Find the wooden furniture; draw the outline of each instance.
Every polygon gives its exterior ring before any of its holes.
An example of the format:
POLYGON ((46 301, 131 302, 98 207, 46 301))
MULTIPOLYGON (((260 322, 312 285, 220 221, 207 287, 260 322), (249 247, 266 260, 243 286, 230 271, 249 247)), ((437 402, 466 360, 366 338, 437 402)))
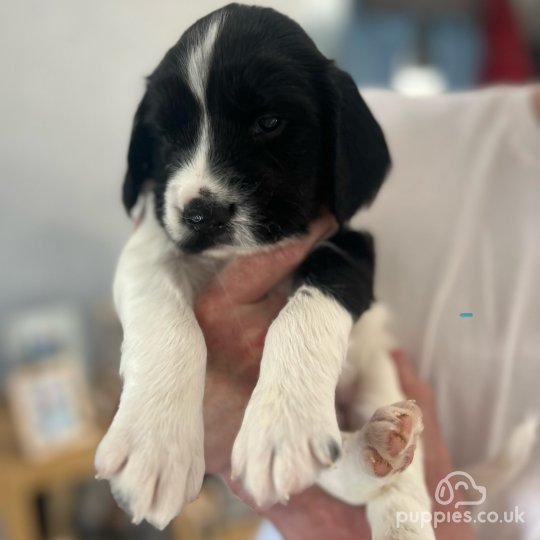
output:
MULTIPOLYGON (((6 408, 0 405, 0 520, 7 535, 7 540, 42 540, 36 509, 36 499, 38 494, 44 494, 50 497, 53 503, 50 509, 53 514, 45 516, 51 519, 51 538, 76 539, 75 534, 70 529, 69 516, 72 515, 73 489, 78 485, 94 478, 94 456, 101 434, 83 448, 67 451, 39 462, 31 462, 21 456, 16 447, 14 435, 6 408)), ((198 500, 186 507, 179 518, 172 523, 170 529, 170 537, 175 540, 252 540, 259 521, 254 515, 223 526, 208 526, 213 522, 219 524, 220 504, 212 490, 205 489, 198 500), (203 535, 203 530, 212 531, 203 535)))
MULTIPOLYGON (((66 452, 42 462, 30 462, 18 456, 17 452, 1 452, 0 457, 0 518, 5 524, 9 540, 41 540, 36 511, 36 499, 38 494, 60 494, 64 493, 80 483, 93 477, 94 472, 93 461, 95 445, 83 449, 66 452)), ((61 497, 64 501, 69 501, 73 498, 61 497)), ((70 510, 66 508, 66 514, 70 510)))

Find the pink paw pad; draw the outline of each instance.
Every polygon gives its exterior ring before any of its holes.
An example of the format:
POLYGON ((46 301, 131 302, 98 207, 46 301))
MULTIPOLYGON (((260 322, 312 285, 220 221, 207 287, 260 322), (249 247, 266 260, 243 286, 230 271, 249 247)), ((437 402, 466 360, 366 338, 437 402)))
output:
POLYGON ((383 407, 378 409, 365 427, 365 437, 366 447, 363 451, 363 457, 367 460, 376 476, 385 476, 391 473, 402 472, 412 463, 418 438, 423 430, 422 417, 420 409, 414 401, 410 400, 383 407))

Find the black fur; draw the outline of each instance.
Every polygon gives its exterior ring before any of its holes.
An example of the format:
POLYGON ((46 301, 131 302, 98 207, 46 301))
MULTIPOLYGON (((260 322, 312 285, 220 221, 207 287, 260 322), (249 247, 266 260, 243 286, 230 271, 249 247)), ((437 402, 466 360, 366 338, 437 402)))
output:
POLYGON ((374 283, 375 259, 373 238, 368 233, 344 230, 339 232, 329 239, 318 246, 308 257, 295 273, 295 286, 309 285, 336 299, 355 319, 368 309, 374 299, 374 283))
MULTIPOLYGON (((219 11, 226 16, 214 47, 206 90, 206 99, 211 127, 210 167, 215 177, 234 190, 255 215, 251 228, 258 243, 267 244, 304 232, 323 206, 329 207, 340 222, 345 222, 362 206, 370 203, 384 179, 390 160, 383 134, 357 90, 351 78, 322 55, 297 23, 271 9, 232 4, 219 11), (255 135, 254 128, 258 118, 266 115, 276 116, 284 121, 278 133, 265 136, 255 135)), ((168 52, 149 78, 145 95, 136 114, 128 156, 128 170, 123 189, 124 206, 130 211, 145 183, 152 179, 156 196, 158 217, 162 220, 164 195, 169 178, 190 156, 196 144, 203 112, 186 81, 184 70, 194 43, 205 33, 216 12, 195 23, 168 52)), ((225 232, 218 237, 191 236, 184 242, 173 239, 186 251, 199 252, 207 248, 232 243, 234 235, 225 232)))

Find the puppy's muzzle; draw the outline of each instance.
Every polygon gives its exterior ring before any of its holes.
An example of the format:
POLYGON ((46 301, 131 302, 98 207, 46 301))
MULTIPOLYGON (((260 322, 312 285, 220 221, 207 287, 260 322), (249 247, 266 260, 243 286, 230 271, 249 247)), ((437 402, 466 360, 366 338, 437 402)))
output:
POLYGON ((219 231, 226 227, 234 213, 235 208, 233 204, 226 204, 202 198, 195 198, 186 205, 182 213, 182 222, 193 231, 202 232, 219 231))

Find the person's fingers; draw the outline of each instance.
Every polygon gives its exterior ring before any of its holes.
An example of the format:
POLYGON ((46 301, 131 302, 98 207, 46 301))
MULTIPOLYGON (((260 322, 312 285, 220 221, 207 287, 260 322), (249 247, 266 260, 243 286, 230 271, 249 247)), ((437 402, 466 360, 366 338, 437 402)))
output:
POLYGON ((441 479, 452 470, 451 459, 442 435, 437 416, 433 393, 430 386, 420 379, 415 373, 403 351, 394 351, 392 354, 402 388, 407 398, 416 400, 418 405, 422 409, 424 429, 422 437, 425 442, 424 460, 426 480, 429 489, 433 494, 441 479))
POLYGON ((417 386, 420 381, 407 360, 405 353, 401 350, 396 350, 391 353, 397 370, 401 385, 407 397, 411 399, 417 399, 414 395, 417 386))
POLYGON ((398 372, 399 379, 404 392, 408 398, 416 400, 421 408, 434 408, 434 398, 431 386, 418 377, 403 351, 397 350, 392 353, 395 365, 398 372))
POLYGON ((227 296, 232 302, 247 303, 254 302, 260 299, 295 268, 307 255, 315 243, 330 232, 336 225, 335 220, 330 214, 326 214, 311 224, 309 232, 304 238, 291 242, 266 252, 240 257, 226 266, 208 290, 209 294, 215 293, 215 287, 227 290, 227 296))

